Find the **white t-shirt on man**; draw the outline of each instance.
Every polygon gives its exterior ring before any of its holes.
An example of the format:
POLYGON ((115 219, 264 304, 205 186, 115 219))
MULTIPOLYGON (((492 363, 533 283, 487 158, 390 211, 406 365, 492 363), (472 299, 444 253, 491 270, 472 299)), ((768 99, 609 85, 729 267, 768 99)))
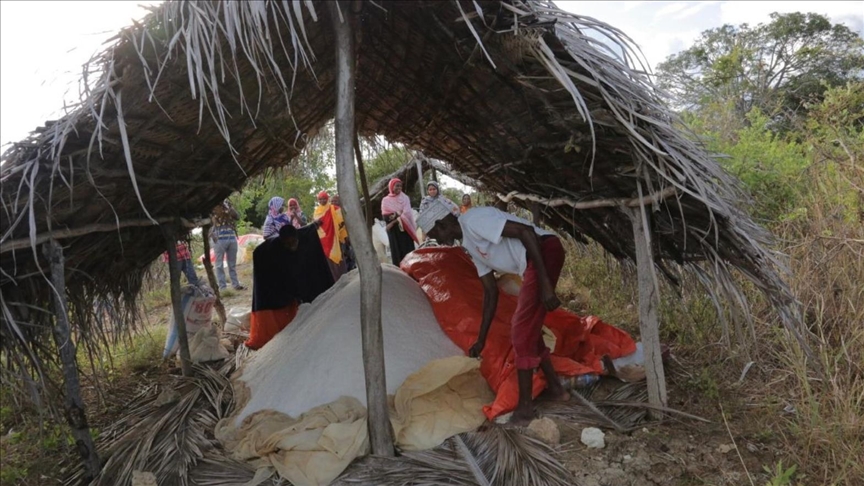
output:
POLYGON ((500 273, 509 273, 523 276, 527 266, 527 259, 526 250, 520 239, 503 237, 502 232, 507 221, 512 221, 531 226, 538 236, 554 235, 554 233, 538 228, 526 220, 492 207, 477 207, 468 210, 458 218, 463 234, 462 245, 469 253, 481 277, 494 270, 500 273))

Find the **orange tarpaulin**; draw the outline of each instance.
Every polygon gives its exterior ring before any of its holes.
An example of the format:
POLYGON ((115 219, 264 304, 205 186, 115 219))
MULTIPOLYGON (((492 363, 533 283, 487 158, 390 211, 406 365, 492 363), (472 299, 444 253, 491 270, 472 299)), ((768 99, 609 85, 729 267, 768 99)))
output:
MULTIPOLYGON (((460 247, 434 247, 413 251, 402 261, 401 268, 419 283, 428 297, 439 324, 451 340, 466 352, 476 342, 482 318, 483 288, 475 267, 467 253, 460 247)), ((557 338, 551 358, 553 366, 558 374, 565 376, 604 372, 601 357, 607 355, 613 359, 632 354, 636 349, 635 342, 627 333, 603 322, 595 316, 581 317, 569 311, 559 309, 546 315, 544 324, 557 338)), ((491 325, 482 355, 481 372, 497 396, 493 403, 484 407, 484 413, 490 419, 515 409, 518 399, 518 384, 510 333, 510 322, 516 308, 517 297, 500 292, 497 313, 491 325)), ((539 395, 545 388, 545 380, 542 373, 535 373, 533 385, 533 397, 539 395)))

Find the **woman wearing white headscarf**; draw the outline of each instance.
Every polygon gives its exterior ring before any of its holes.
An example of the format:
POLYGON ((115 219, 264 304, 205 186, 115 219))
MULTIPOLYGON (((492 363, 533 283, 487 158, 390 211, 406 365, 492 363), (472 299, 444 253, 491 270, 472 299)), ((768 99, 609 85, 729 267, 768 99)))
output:
POLYGON ((427 190, 427 196, 424 197, 421 202, 419 211, 422 213, 431 203, 437 200, 445 204, 457 218, 460 214, 459 207, 445 196, 441 195, 439 183, 435 181, 429 181, 426 186, 427 190))

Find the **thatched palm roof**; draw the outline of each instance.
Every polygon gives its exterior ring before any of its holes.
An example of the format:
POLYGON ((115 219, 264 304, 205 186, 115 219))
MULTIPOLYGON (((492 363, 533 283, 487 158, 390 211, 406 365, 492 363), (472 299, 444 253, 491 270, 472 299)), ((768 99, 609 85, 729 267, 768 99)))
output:
MULTIPOLYGON (((766 232, 736 208, 740 197, 735 183, 706 151, 682 132, 650 83, 629 40, 620 31, 589 18, 562 12, 549 2, 536 0, 390 1, 351 2, 357 29, 357 122, 360 135, 381 135, 440 160, 494 192, 526 194, 558 202, 543 207, 544 218, 563 232, 595 240, 618 259, 631 259, 635 256, 631 222, 617 204, 626 199, 661 193, 646 209, 652 224, 654 254, 660 268, 672 276, 677 263, 702 275, 710 286, 735 290, 728 269, 739 269, 769 297, 790 327, 795 320, 789 290, 777 272, 766 232), (574 203, 612 199, 610 204, 578 211, 574 203), (597 40, 598 33, 619 46, 624 55, 597 40)), ((98 295, 135 299, 144 270, 166 247, 159 227, 148 222, 206 216, 212 207, 266 167, 289 164, 334 113, 334 38, 326 9, 313 2, 170 2, 157 8, 141 22, 119 33, 110 47, 90 64, 81 104, 63 119, 48 124, 4 153, 2 169, 2 285, 4 309, 0 336, 4 349, 34 349, 48 322, 45 315, 21 304, 45 307, 51 287, 39 272, 46 267, 36 246, 49 231, 68 230, 62 239, 69 269, 68 291, 83 334, 93 333, 89 302, 98 295)))

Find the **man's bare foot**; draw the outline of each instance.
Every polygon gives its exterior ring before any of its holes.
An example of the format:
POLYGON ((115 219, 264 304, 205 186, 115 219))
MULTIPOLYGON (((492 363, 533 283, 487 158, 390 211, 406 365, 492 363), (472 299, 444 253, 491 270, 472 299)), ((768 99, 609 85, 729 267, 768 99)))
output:
POLYGON ((508 424, 512 426, 527 426, 534 420, 535 416, 533 410, 529 411, 525 411, 515 410, 508 423, 508 424))

